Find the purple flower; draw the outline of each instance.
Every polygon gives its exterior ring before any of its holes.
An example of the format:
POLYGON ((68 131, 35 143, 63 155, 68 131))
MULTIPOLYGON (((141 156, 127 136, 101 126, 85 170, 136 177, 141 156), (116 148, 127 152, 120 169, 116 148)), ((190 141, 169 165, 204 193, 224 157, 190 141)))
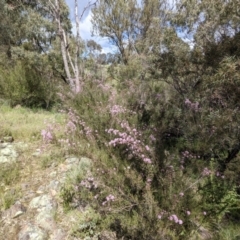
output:
POLYGON ((149 158, 145 158, 142 160, 146 163, 151 164, 152 162, 149 158))
POLYGON ((178 223, 178 218, 175 214, 171 216, 174 218, 172 219, 176 222, 174 223, 178 223))
POLYGON ((182 198, 184 195, 184 193, 182 192, 179 194, 182 198))
POLYGON ((207 169, 209 168, 204 168, 203 172, 202 173, 203 176, 209 176, 211 174, 211 170, 207 169))
POLYGON ((189 215, 192 213, 190 211, 186 211, 186 214, 189 215))

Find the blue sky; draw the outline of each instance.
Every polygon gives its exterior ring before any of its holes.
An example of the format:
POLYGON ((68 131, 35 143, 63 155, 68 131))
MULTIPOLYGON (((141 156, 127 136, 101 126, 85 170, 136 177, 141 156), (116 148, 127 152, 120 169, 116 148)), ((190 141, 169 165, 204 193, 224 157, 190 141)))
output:
MULTIPOLYGON (((116 47, 111 45, 109 42, 110 41, 106 38, 103 38, 99 36, 94 36, 93 38, 91 32, 92 28, 91 19, 92 17, 91 10, 89 10, 85 12, 85 13, 80 24, 80 34, 83 40, 91 39, 95 40, 97 43, 101 45, 103 49, 102 51, 103 53, 114 52, 116 51, 116 47)), ((74 16, 74 0, 65 0, 69 7, 71 14, 70 13, 70 18, 73 24, 73 29, 75 25, 74 16)), ((81 14, 85 6, 87 6, 89 0, 78 0, 79 8, 79 14, 81 14)))

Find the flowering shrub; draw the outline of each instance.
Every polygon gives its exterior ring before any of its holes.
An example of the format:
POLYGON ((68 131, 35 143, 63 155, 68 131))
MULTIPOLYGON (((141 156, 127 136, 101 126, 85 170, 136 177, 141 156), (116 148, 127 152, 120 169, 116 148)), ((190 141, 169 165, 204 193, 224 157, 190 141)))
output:
MULTIPOLYGON (((226 177, 219 165, 220 159, 228 152, 219 152, 220 147, 215 142, 222 144, 221 139, 213 140, 221 130, 217 121, 220 117, 218 113, 214 113, 204 106, 206 98, 201 99, 201 109, 198 102, 192 102, 187 98, 183 99, 173 93, 167 101, 164 95, 160 90, 135 104, 132 99, 137 97, 134 92, 126 91, 127 96, 122 92, 121 99, 117 97, 115 90, 109 96, 110 89, 102 86, 96 89, 98 85, 91 87, 91 92, 85 91, 81 96, 77 96, 72 108, 68 113, 68 119, 66 123, 66 136, 70 148, 76 153, 82 154, 81 147, 83 140, 87 140, 90 146, 84 153, 94 161, 94 176, 82 178, 72 187, 73 201, 86 204, 91 203, 97 211, 101 212, 103 220, 101 227, 115 231, 119 239, 127 236, 130 239, 148 239, 151 232, 151 239, 166 239, 170 236, 177 239, 194 239, 195 233, 202 229, 207 233, 213 230, 207 228, 213 218, 217 223, 231 207, 236 203, 237 199, 231 186, 225 182, 226 177)), ((190 96, 192 100, 199 97, 190 96)))
POLYGON ((106 132, 113 135, 113 136, 117 136, 114 139, 109 142, 109 146, 111 146, 115 147, 119 145, 120 146, 124 146, 125 148, 125 152, 132 156, 142 160, 144 162, 150 164, 152 163, 151 156, 151 150, 149 146, 144 144, 140 139, 141 139, 141 134, 140 132, 136 130, 136 128, 131 129, 127 121, 121 121, 120 125, 123 131, 120 131, 116 129, 106 129, 106 132))

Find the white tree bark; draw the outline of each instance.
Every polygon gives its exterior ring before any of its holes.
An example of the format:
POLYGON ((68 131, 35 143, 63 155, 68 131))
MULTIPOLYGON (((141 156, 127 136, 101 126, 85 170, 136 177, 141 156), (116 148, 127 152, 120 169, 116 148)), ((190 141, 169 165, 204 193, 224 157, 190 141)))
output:
POLYGON ((84 13, 87 9, 95 4, 98 0, 97 0, 93 2, 89 1, 87 5, 82 12, 81 16, 79 18, 78 7, 78 0, 75 0, 75 12, 76 34, 76 44, 75 53, 74 51, 75 56, 72 57, 69 51, 68 46, 68 42, 67 35, 63 27, 62 26, 60 15, 61 11, 60 7, 59 0, 55 0, 55 1, 54 5, 51 0, 48 0, 54 17, 58 27, 58 33, 60 40, 61 49, 61 53, 64 65, 64 69, 66 74, 67 79, 66 79, 68 84, 70 85, 71 89, 74 93, 78 93, 81 92, 82 88, 82 84, 80 76, 80 70, 81 68, 79 58, 80 60, 80 40, 81 42, 80 33, 80 21, 82 18, 84 13), (72 69, 72 75, 70 69, 70 65, 72 69), (74 58, 74 63, 73 61, 74 58))
POLYGON ((79 64, 80 46, 80 31, 79 27, 80 27, 79 21, 78 10, 78 0, 75 0, 75 13, 76 31, 76 38, 77 42, 76 45, 75 62, 75 82, 76 90, 75 88, 76 93, 77 93, 81 91, 81 86, 79 72, 79 64))
POLYGON ((59 0, 55 0, 55 4, 54 4, 49 0, 50 3, 53 9, 53 12, 55 16, 55 21, 57 22, 58 28, 58 32, 60 40, 61 50, 62 57, 64 65, 64 69, 67 77, 67 81, 70 85, 72 89, 73 86, 73 83, 69 67, 67 56, 67 40, 66 35, 64 29, 63 29, 61 24, 60 13, 59 0))

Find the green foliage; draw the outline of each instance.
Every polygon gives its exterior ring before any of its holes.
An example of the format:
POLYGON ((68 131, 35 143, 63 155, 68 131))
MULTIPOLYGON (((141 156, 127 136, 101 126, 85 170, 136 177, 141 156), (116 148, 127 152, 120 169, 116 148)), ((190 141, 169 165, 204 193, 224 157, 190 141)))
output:
POLYGON ((7 164, 1 166, 0 175, 1 182, 0 193, 0 210, 5 210, 9 208, 18 198, 20 194, 19 189, 15 188, 10 190, 5 187, 15 183, 19 180, 20 170, 20 169, 19 165, 15 164, 7 164))
POLYGON ((19 176, 19 170, 20 170, 18 165, 16 164, 10 164, 12 165, 7 164, 9 165, 4 165, 1 167, 0 176, 1 182, 5 185, 9 185, 17 181, 19 176))
MULTIPOLYGON (((89 191, 75 191, 82 185, 79 185, 81 182, 89 177, 89 175, 91 168, 92 164, 90 159, 86 158, 81 158, 80 162, 78 164, 68 175, 67 180, 65 184, 62 188, 61 190, 61 194, 60 194, 63 201, 63 205, 66 211, 67 210, 77 207, 80 201, 82 205, 83 204, 86 205, 86 203, 90 200, 92 200, 92 195, 89 196, 89 191)), ((85 190, 85 188, 82 189, 85 190)))
POLYGON ((56 100, 54 81, 47 78, 49 77, 40 72, 39 69, 30 64, 26 62, 17 62, 15 66, 7 68, 8 69, 1 68, 0 87, 0 91, 1 97, 10 100, 11 105, 15 106, 19 104, 29 107, 33 107, 37 108, 40 107, 47 108, 51 107, 56 100))
POLYGON ((197 87, 194 92, 189 91, 192 87, 186 76, 182 72, 181 83, 185 88, 175 88, 171 81, 167 84, 151 81, 151 75, 146 75, 145 81, 140 81, 131 75, 132 81, 121 81, 116 89, 111 88, 113 93, 109 96, 108 86, 104 86, 103 82, 94 84, 88 83, 92 91, 87 90, 87 84, 85 91, 74 99, 72 105, 77 116, 84 121, 84 127, 80 121, 75 122, 78 130, 74 135, 76 139, 87 138, 93 151, 87 155, 93 159, 97 180, 100 184, 97 189, 74 188, 73 180, 69 196, 75 195, 68 202, 91 202, 92 207, 101 212, 102 221, 98 228, 103 229, 107 228, 116 232, 118 238, 138 239, 140 235, 144 239, 194 239, 211 238, 219 233, 219 227, 226 218, 231 218, 239 212, 238 177, 226 175, 229 164, 233 164, 232 159, 237 160, 235 153, 238 153, 238 134, 236 130, 239 115, 234 111, 238 105, 237 94, 228 95, 224 90, 229 87, 238 91, 238 74, 235 67, 237 63, 234 59, 225 59, 216 73, 205 74, 202 78, 202 84, 197 87), (130 129, 134 128, 141 134, 139 139, 141 148, 147 145, 152 149, 151 156, 152 164, 145 164, 142 158, 126 148, 132 146, 117 144, 111 147, 110 142, 116 135, 110 135, 106 129, 115 129, 120 132, 124 130, 121 124, 126 121, 130 129), (222 101, 213 102, 213 95, 209 93, 211 84, 215 86, 215 91, 219 91, 219 97, 222 101), (122 106, 113 114, 112 110, 117 104, 122 106), (106 200, 110 195, 114 195, 114 201, 106 200), (175 216, 179 221, 170 220, 175 216), (87 133, 86 127, 92 130, 87 133), (225 74, 221 75, 222 67, 225 74), (236 80, 228 81, 231 77, 236 80), (224 100, 225 96, 229 101, 224 100))
POLYGON ((99 239, 97 238, 99 234, 97 231, 97 226, 99 225, 100 219, 100 214, 96 213, 93 208, 88 207, 83 211, 85 212, 79 213, 77 215, 77 224, 73 227, 71 235, 75 237, 79 237, 82 239, 86 240, 95 239, 99 239))

